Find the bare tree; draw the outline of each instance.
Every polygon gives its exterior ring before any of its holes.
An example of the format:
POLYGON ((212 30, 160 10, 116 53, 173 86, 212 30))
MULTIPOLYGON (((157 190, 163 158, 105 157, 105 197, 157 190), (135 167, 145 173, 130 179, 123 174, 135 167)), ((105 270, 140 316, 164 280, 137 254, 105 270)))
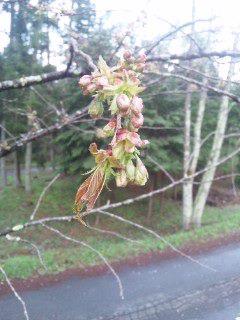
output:
MULTIPOLYGON (((29 193, 30 193, 32 189, 31 184, 31 172, 32 154, 32 142, 28 142, 26 145, 25 158, 25 191, 29 193)), ((33 123, 31 115, 33 114, 29 113, 28 120, 28 125, 31 129, 33 123)))
MULTIPOLYGON (((226 95, 221 98, 221 103, 218 115, 218 118, 212 146, 207 165, 209 168, 204 174, 201 181, 196 198, 194 205, 193 222, 196 227, 200 227, 201 223, 202 217, 207 199, 212 183, 216 170, 216 164, 218 161, 220 156, 227 124, 229 112, 230 111, 229 104, 229 99, 226 95)), ((225 90, 229 91, 231 86, 231 79, 234 73, 235 63, 234 59, 232 57, 230 64, 228 74, 227 81, 225 85, 225 90)), ((236 50, 239 38, 238 35, 235 38, 234 43, 233 50, 236 50)))
MULTIPOLYGON (((5 187, 7 184, 7 177, 6 164, 6 160, 5 158, 1 158, 1 182, 3 187, 5 187)), ((1 128, 1 144, 4 145, 5 143, 6 138, 5 127, 5 123, 3 120, 2 123, 0 130, 1 128)))
MULTIPOLYGON (((189 83, 187 87, 186 95, 184 105, 184 139, 183 154, 184 152, 183 161, 183 176, 185 180, 183 184, 183 195, 182 200, 183 206, 182 204, 183 210, 183 228, 187 230, 190 225, 192 213, 193 193, 192 189, 193 185, 191 179, 187 177, 190 174, 189 169, 190 164, 191 144, 191 111, 192 89, 192 85, 189 83)), ((194 22, 195 14, 195 0, 192 0, 192 19, 194 22)), ((194 48, 194 44, 191 40, 189 51, 189 53, 192 53, 194 48)), ((192 24, 191 29, 191 33, 194 37, 195 28, 194 30, 194 24, 192 24)), ((189 66, 191 69, 191 62, 189 62, 189 66)))
POLYGON ((20 165, 19 152, 17 151, 16 150, 13 154, 14 160, 14 186, 17 188, 22 184, 21 179, 21 170, 20 165))

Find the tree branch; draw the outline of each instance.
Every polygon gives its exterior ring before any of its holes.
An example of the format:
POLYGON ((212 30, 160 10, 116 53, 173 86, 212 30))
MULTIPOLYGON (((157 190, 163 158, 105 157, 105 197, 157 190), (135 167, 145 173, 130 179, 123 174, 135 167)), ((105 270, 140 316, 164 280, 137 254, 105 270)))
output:
POLYGON ((98 255, 104 263, 109 269, 116 279, 117 282, 119 287, 119 291, 121 299, 124 299, 123 286, 121 280, 116 272, 106 258, 97 250, 95 248, 84 242, 70 237, 64 234, 58 230, 43 223, 42 224, 43 226, 53 232, 57 234, 61 237, 67 240, 81 245, 86 247, 98 255))
POLYGON ((11 153, 15 151, 28 143, 58 131, 73 123, 77 122, 78 120, 79 119, 86 115, 88 109, 88 105, 81 110, 76 112, 71 115, 69 115, 65 116, 62 120, 44 129, 41 129, 34 132, 31 131, 23 135, 18 139, 11 145, 10 145, 5 148, 0 148, 0 158, 6 156, 11 153))
POLYGON ((3 275, 9 287, 16 297, 20 302, 22 304, 24 315, 26 319, 27 320, 29 320, 29 316, 27 310, 25 302, 17 292, 13 286, 5 271, 0 264, 0 271, 3 275))
POLYGON ((174 54, 170 55, 162 56, 151 57, 146 60, 148 62, 152 62, 156 61, 157 62, 162 61, 175 60, 193 60, 203 58, 217 57, 220 58, 229 57, 233 57, 235 58, 240 57, 240 52, 224 50, 224 51, 201 52, 200 52, 192 54, 187 53, 185 54, 174 54))

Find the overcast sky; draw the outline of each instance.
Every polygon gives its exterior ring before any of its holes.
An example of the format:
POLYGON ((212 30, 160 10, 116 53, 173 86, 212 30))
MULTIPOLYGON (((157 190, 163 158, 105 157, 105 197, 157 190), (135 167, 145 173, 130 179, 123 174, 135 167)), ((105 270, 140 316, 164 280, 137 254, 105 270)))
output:
MULTIPOLYGON (((142 38, 152 38, 162 33, 169 28, 167 21, 173 24, 179 24, 191 20, 191 4, 192 0, 127 0, 91 0, 95 3, 98 15, 102 15, 108 10, 112 10, 112 17, 108 22, 114 24, 120 23, 123 24, 127 24, 134 21, 138 18, 143 19, 142 11, 146 11, 146 16, 144 20, 145 24, 145 28, 141 32, 142 38), (164 23, 161 19, 167 20, 164 23)), ((240 26, 240 0, 234 0, 223 1, 219 0, 196 0, 196 6, 197 18, 208 18, 212 16, 220 17, 216 21, 221 27, 228 31, 232 27, 236 28, 240 26)), ((7 14, 0 13, 0 34, 1 38, 0 45, 0 50, 7 44, 7 37, 4 33, 8 31, 9 25, 9 18, 7 14)), ((65 0, 65 7, 68 8, 70 1, 65 0)), ((57 0, 57 2, 62 2, 62 0, 57 0)))
MULTIPOLYGON (((117 0, 92 0, 96 7, 97 15, 101 16, 109 10, 111 11, 111 16, 107 22, 108 25, 115 24, 125 25, 129 29, 129 23, 134 22, 138 18, 143 25, 137 24, 136 33, 139 39, 153 39, 169 30, 171 24, 178 25, 191 20, 191 7, 192 0, 117 0)), ((216 0, 196 0, 196 19, 203 19, 214 16, 218 17, 213 24, 218 26, 220 31, 219 41, 216 45, 218 49, 231 49, 232 40, 231 35, 232 30, 240 30, 240 0, 230 0, 226 1, 216 0)), ((8 42, 7 34, 9 30, 9 15, 0 12, 0 50, 1 52, 8 42)), ((69 8, 70 1, 66 0, 56 0, 56 3, 61 3, 61 7, 69 8)), ((180 49, 175 43, 174 52, 179 51, 180 49)), ((56 46, 60 40, 55 37, 56 46)), ((207 28, 202 25, 198 28, 207 28)), ((31 0, 33 3, 35 0, 31 0)))

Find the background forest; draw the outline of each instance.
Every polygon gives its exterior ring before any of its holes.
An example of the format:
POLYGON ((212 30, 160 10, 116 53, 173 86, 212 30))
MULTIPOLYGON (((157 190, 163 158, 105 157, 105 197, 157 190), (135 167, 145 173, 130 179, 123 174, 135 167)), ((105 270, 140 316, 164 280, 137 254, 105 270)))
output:
POLYGON ((167 25, 167 31, 163 32, 159 29, 156 36, 146 38, 142 32, 147 24, 146 12, 139 12, 137 19, 131 22, 113 23, 114 12, 108 11, 99 12, 94 1, 86 0, 72 0, 64 5, 55 0, 5 0, 0 2, 0 13, 2 45, 0 53, 0 120, 1 130, 0 155, 1 159, 0 218, 1 236, 10 235, 0 243, 0 260, 9 278, 26 278, 37 274, 54 273, 70 268, 98 264, 101 259, 87 247, 79 248, 76 244, 56 236, 48 226, 40 223, 54 222, 59 231, 72 237, 79 237, 111 260, 116 260, 140 253, 165 249, 170 244, 177 248, 235 232, 240 226, 239 188, 240 180, 239 135, 240 103, 239 74, 239 36, 236 28, 229 28, 224 34, 216 17, 201 18, 198 14, 198 5, 193 1, 188 19, 182 23, 158 22, 167 25), (78 84, 79 77, 92 72, 92 63, 97 64, 100 55, 110 67, 115 65, 127 49, 136 56, 144 52, 147 57, 146 66, 140 78, 145 89, 141 94, 144 104, 144 122, 141 132, 142 138, 151 141, 140 153, 149 173, 149 179, 145 187, 135 186, 117 189, 113 180, 97 201, 96 208, 105 208, 100 211, 96 209, 86 217, 89 229, 72 220, 74 199, 77 188, 94 165, 94 160, 88 149, 91 142, 95 141, 101 147, 106 143, 99 137, 98 130, 109 121, 109 114, 105 113, 101 119, 92 119, 86 112, 92 97, 84 95, 78 84), (164 236, 166 240, 162 242, 130 224, 122 225, 118 220, 104 214, 109 212, 164 236), (39 246, 47 271, 37 257, 30 252, 26 240, 39 246), (10 233, 21 230, 16 237, 10 233), (126 238, 134 239, 125 243, 126 238))

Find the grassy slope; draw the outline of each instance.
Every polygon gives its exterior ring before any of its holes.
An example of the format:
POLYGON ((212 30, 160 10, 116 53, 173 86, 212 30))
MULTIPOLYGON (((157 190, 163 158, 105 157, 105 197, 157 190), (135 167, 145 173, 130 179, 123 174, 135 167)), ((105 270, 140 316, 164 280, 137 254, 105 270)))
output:
MULTIPOLYGON (((181 219, 180 208, 177 203, 169 202, 160 203, 159 197, 154 199, 154 212, 150 223, 146 224, 147 201, 118 209, 117 214, 122 214, 125 218, 133 220, 150 227, 162 235, 173 244, 178 247, 190 241, 205 241, 210 237, 216 237, 239 229, 240 221, 240 206, 235 206, 222 209, 216 208, 207 208, 203 220, 204 227, 199 230, 186 232, 180 230, 181 219)), ((142 244, 131 243, 121 239, 89 230, 75 222, 55 225, 64 233, 87 242, 111 260, 116 260, 126 257, 131 254, 131 256, 151 250, 162 250, 167 246, 155 238, 118 221, 101 216, 98 228, 113 230, 132 238, 140 240, 142 244)), ((69 268, 93 265, 100 262, 98 256, 88 249, 64 240, 47 230, 39 227, 29 229, 21 233, 21 238, 28 239, 37 244, 43 253, 43 257, 49 273, 55 273, 69 268)), ((43 188, 51 177, 42 176, 34 179, 33 185, 34 193, 28 196, 22 189, 17 190, 9 186, 0 192, 0 228, 4 229, 5 227, 21 223, 27 220, 43 188)), ((26 278, 30 276, 46 272, 41 265, 33 249, 25 244, 9 241, 3 237, 0 241, 0 260, 9 276, 13 278, 26 278)), ((78 184, 78 178, 65 178, 57 181, 47 194, 38 211, 37 217, 72 214, 72 205, 74 194, 78 184)), ((127 196, 125 191, 118 192, 106 193, 102 198, 114 197, 113 201, 118 201, 127 196)), ((95 216, 90 216, 87 221, 93 225, 95 220, 95 216)), ((128 194, 134 195, 137 191, 129 190, 128 194)))

